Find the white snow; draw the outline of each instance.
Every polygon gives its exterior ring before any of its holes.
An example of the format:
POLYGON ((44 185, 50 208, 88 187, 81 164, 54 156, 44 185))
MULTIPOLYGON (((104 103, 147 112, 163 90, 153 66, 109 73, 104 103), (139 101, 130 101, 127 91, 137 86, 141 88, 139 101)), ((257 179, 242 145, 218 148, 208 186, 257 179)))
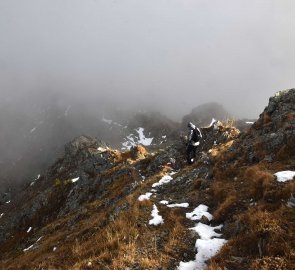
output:
POLYGON ((71 179, 71 182, 74 183, 79 180, 79 177, 73 179, 71 179))
POLYGON ((42 236, 38 238, 36 242, 36 243, 40 241, 43 237, 44 236, 42 236))
POLYGON ((158 182, 153 184, 152 187, 154 187, 161 186, 161 185, 169 183, 173 178, 169 175, 166 175, 162 177, 158 182))
POLYGON ((34 245, 33 245, 29 246, 29 247, 24 249, 23 251, 25 252, 31 249, 31 247, 32 249, 34 245))
POLYGON ((204 224, 200 222, 194 227, 190 229, 196 232, 197 232, 201 239, 206 240, 208 240, 214 237, 219 237, 222 235, 220 234, 215 232, 216 229, 221 229, 222 227, 222 225, 216 226, 217 227, 212 227, 208 225, 204 224))
POLYGON ((146 192, 148 193, 139 196, 138 199, 139 201, 148 200, 149 200, 152 194, 151 192, 146 192))
POLYGON ((57 249, 57 247, 54 247, 53 250, 54 253, 57 249))
MULTIPOLYGON (((197 253, 194 261, 184 262, 180 262, 179 266, 176 270, 197 270, 195 269, 201 270, 205 269, 206 265, 206 261, 216 254, 222 247, 227 241, 225 239, 215 238, 217 237, 221 237, 221 234, 215 232, 215 230, 223 228, 221 225, 214 227, 209 226, 199 222, 196 226, 190 229, 198 233, 200 239, 197 239, 195 246, 197 250, 197 253)), ((207 213, 208 207, 204 205, 200 205, 191 213, 187 213, 187 218, 194 219, 198 219, 195 217, 200 217, 208 214, 212 217, 211 213, 207 213)))
POLYGON ((196 262, 196 269, 204 269, 206 265, 206 263, 205 262, 213 256, 216 255, 221 248, 226 242, 226 240, 224 239, 213 238, 208 240, 198 239, 196 242, 196 247, 198 251, 195 262, 196 262))
POLYGON ((4 214, 5 213, 1 213, 0 218, 2 218, 4 214))
POLYGON ((33 133, 36 129, 36 127, 35 127, 31 129, 30 132, 31 133, 33 133))
POLYGON ((212 118, 211 122, 208 127, 211 127, 216 121, 216 119, 214 118, 212 118))
POLYGON ((39 173, 37 176, 33 181, 34 182, 31 182, 30 186, 33 186, 35 183, 41 176, 39 173))
POLYGON ((96 149, 102 153, 107 151, 107 148, 99 147, 96 149))
POLYGON ((170 203, 166 200, 162 200, 158 203, 166 205, 170 203))
POLYGON ((190 261, 188 262, 180 262, 180 264, 178 268, 176 269, 179 270, 200 270, 197 268, 198 264, 196 261, 190 261))
POLYGON ((11 201, 10 200, 5 203, 8 204, 11 202, 11 201))
POLYGON ((128 135, 124 140, 126 141, 122 143, 122 149, 129 149, 133 146, 136 146, 137 144, 141 144, 145 146, 148 146, 152 144, 153 138, 149 138, 145 137, 144 132, 144 128, 140 127, 137 129, 134 130, 138 133, 138 136, 137 136, 133 134, 128 135))
POLYGON ((29 227, 27 231, 28 234, 32 229, 32 227, 29 227))
POLYGON ((278 172, 274 174, 277 178, 277 181, 280 182, 284 182, 288 181, 293 180, 293 179, 295 175, 295 171, 282 171, 278 172))
POLYGON ((189 204, 188 203, 181 203, 177 204, 170 204, 166 206, 170 208, 179 207, 185 208, 189 207, 189 204))
POLYGON ((154 203, 153 208, 151 215, 153 218, 149 221, 149 225, 154 225, 156 226, 160 224, 163 224, 164 222, 163 217, 158 214, 159 212, 156 205, 154 203))
POLYGON ((207 217, 209 221, 212 220, 213 216, 208 212, 208 206, 201 204, 196 208, 195 208, 193 212, 189 213, 186 213, 186 217, 189 219, 194 220, 200 220, 202 217, 203 216, 207 217))
POLYGON ((149 138, 145 137, 144 133, 142 132, 144 132, 144 128, 140 127, 136 130, 138 132, 139 138, 138 143, 144 145, 144 146, 148 146, 151 145, 151 144, 153 140, 153 138, 149 138))
POLYGON ((247 124, 252 124, 250 125, 254 124, 254 122, 248 121, 244 122, 247 124))

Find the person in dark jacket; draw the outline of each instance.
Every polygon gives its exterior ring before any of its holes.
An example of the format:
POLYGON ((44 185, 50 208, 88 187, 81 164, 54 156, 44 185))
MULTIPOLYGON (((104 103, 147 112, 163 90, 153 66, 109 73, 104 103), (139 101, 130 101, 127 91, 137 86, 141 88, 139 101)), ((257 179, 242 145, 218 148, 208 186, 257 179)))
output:
POLYGON ((202 136, 202 135, 199 129, 193 123, 189 122, 188 125, 189 130, 187 144, 187 151, 186 149, 187 156, 187 160, 188 164, 193 164, 195 160, 196 154, 196 150, 200 143, 200 139, 202 136))

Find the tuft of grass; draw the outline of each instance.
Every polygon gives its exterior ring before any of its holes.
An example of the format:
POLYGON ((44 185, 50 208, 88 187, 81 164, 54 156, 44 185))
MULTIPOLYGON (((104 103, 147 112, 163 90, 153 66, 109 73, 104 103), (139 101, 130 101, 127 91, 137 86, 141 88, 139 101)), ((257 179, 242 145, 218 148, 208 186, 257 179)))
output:
POLYGON ((226 198, 218 207, 214 212, 213 215, 215 220, 219 222, 225 219, 227 215, 233 207, 237 201, 237 197, 235 193, 228 195, 226 198))
POLYGON ((256 166, 252 166, 246 169, 244 176, 246 180, 249 187, 249 195, 256 199, 256 200, 264 198, 267 193, 273 188, 275 183, 274 180, 274 176, 270 173, 261 169, 257 164, 256 166))
POLYGON ((287 263, 285 258, 275 256, 273 257, 267 257, 259 258, 253 261, 249 269, 250 270, 284 270, 288 269, 287 267, 287 263))

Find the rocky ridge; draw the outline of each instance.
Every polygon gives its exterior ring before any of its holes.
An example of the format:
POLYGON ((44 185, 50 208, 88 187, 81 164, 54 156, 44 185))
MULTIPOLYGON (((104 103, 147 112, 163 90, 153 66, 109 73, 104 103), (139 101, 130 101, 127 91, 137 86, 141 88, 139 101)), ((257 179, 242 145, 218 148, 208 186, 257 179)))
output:
POLYGON ((258 120, 247 133, 240 133, 234 126, 216 121, 209 127, 201 129, 203 136, 197 155, 198 161, 192 166, 185 165, 185 146, 179 139, 162 148, 154 149, 150 152, 141 146, 134 147, 129 151, 123 152, 108 148, 106 144, 88 136, 80 136, 66 145, 64 156, 58 160, 42 175, 12 201, 0 206, 1 246, 1 267, 7 269, 177 269, 181 261, 185 262, 194 261, 196 252, 194 251, 195 241, 199 236, 188 229, 196 223, 187 219, 186 214, 201 204, 207 205, 212 213, 212 221, 202 215, 199 222, 212 226, 225 225, 217 231, 227 239, 227 243, 216 256, 207 262, 207 269, 249 269, 253 270, 272 269, 291 269, 294 265, 294 208, 288 204, 294 190, 294 180, 279 184, 273 174, 280 170, 295 170, 294 135, 294 108, 295 88, 280 93, 273 97, 258 120), (164 221, 162 225, 149 225, 150 215, 155 204, 164 221), (166 201, 171 205, 180 205, 186 203, 187 207, 169 207, 160 202, 166 201), (137 199, 143 194, 150 198, 142 201, 137 199), (162 185, 157 184, 166 176, 166 182, 162 185))

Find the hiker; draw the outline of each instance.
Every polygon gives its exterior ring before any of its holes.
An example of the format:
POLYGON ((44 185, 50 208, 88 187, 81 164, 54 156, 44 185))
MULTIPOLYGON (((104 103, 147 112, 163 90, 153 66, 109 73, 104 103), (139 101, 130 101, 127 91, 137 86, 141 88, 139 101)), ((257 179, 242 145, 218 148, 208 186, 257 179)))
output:
POLYGON ((193 123, 189 122, 188 125, 189 131, 188 136, 186 154, 187 152, 187 160, 188 164, 193 164, 195 160, 196 154, 196 149, 200 143, 200 139, 202 136, 200 131, 193 123))

